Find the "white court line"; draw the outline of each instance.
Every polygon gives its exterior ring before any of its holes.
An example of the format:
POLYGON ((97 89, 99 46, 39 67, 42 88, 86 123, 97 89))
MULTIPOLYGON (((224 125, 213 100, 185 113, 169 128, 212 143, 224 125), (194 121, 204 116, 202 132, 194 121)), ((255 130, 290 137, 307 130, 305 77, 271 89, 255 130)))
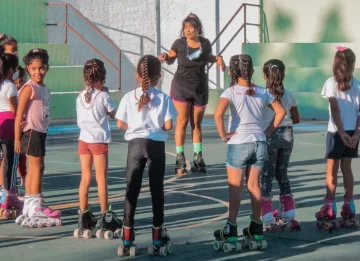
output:
POLYGON ((324 148, 326 144, 313 143, 307 142, 298 142, 295 144, 304 145, 319 146, 324 146, 324 148))

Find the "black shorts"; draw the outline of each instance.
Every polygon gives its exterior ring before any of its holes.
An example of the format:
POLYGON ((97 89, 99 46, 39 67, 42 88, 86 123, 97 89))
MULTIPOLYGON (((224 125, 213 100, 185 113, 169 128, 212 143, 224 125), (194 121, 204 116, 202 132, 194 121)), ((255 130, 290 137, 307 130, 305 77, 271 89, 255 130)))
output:
MULTIPOLYGON (((358 156, 358 150, 359 142, 357 143, 355 148, 350 148, 345 146, 345 145, 342 141, 338 132, 327 132, 326 145, 326 153, 325 158, 331 159, 352 158, 357 158, 358 156)), ((354 134, 354 131, 344 131, 351 136, 354 134)))
POLYGON ((185 86, 183 86, 179 83, 173 80, 171 86, 170 97, 175 101, 183 103, 188 103, 196 107, 204 107, 207 105, 209 96, 209 92, 208 88, 196 90, 197 89, 192 89, 185 86))
POLYGON ((44 157, 46 151, 45 147, 45 143, 47 135, 48 134, 40 132, 33 130, 29 130, 25 132, 24 131, 21 141, 21 153, 24 154, 35 157, 44 157))

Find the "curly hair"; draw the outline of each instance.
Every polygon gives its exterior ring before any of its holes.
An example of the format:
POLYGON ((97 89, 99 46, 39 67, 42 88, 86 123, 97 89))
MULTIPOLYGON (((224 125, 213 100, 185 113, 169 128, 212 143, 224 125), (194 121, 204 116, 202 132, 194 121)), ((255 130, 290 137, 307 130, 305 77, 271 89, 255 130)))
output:
POLYGON ((266 80, 266 87, 273 96, 274 96, 279 102, 284 94, 284 89, 283 82, 285 75, 285 67, 284 63, 280 60, 276 59, 271 59, 264 64, 263 68, 263 72, 265 75, 267 79, 266 80))
POLYGON ((44 49, 36 48, 38 49, 33 49, 28 52, 23 58, 23 61, 26 67, 26 70, 28 74, 27 66, 29 66, 32 62, 33 60, 37 59, 41 60, 43 64, 47 66, 48 69, 49 65, 49 56, 46 50, 44 49))
POLYGON ((350 82, 353 76, 354 67, 356 59, 356 57, 354 53, 350 48, 346 48, 345 50, 338 50, 335 55, 333 66, 333 72, 334 78, 337 83, 337 87, 339 91, 346 91, 352 88, 350 82))
POLYGON ((150 102, 150 97, 148 93, 148 89, 153 81, 157 78, 160 78, 161 74, 161 62, 155 57, 151 55, 145 55, 145 56, 141 58, 137 66, 137 71, 138 75, 142 78, 142 92, 143 92, 139 100, 138 105, 138 111, 142 111, 141 110, 144 106, 150 102))
POLYGON ((252 84, 251 81, 254 70, 253 69, 253 64, 252 59, 249 55, 245 54, 240 54, 242 55, 236 55, 231 57, 230 62, 230 75, 231 81, 230 86, 233 86, 237 84, 238 78, 242 78, 247 81, 247 86, 250 87, 246 92, 246 94, 252 96, 255 94, 255 90, 252 88, 252 84))
POLYGON ((86 62, 84 67, 83 74, 86 85, 87 90, 84 96, 85 96, 85 101, 88 103, 92 102, 91 101, 91 90, 93 89, 92 85, 97 82, 103 83, 105 81, 106 75, 106 70, 104 64, 101 60, 95 59, 91 59, 86 62))

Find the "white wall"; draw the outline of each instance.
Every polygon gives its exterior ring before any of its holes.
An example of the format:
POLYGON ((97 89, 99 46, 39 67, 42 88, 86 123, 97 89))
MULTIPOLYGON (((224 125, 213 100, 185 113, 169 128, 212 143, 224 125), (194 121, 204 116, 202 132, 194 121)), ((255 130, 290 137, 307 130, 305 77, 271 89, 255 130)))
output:
MULTIPOLYGON (((137 63, 141 56, 147 54, 158 55, 160 51, 168 51, 173 43, 179 36, 182 20, 191 12, 196 13, 202 21, 206 37, 212 42, 220 31, 239 7, 243 3, 259 4, 259 0, 195 0, 81 0, 59 0, 71 4, 76 8, 86 17, 101 29, 122 51, 121 67, 122 73, 122 90, 125 92, 133 89, 136 83, 134 76, 137 63)), ((69 13, 69 19, 73 27, 77 30, 109 59, 116 64, 116 53, 114 49, 76 16, 69 13)), ((75 35, 69 34, 69 42, 72 46, 72 64, 82 65, 88 59, 94 56, 100 58, 89 48, 84 46, 75 35)), ((242 10, 213 48, 214 54, 218 53, 228 42, 244 21, 242 10)), ((225 62, 228 63, 231 55, 241 53, 241 45, 243 41, 243 32, 239 33, 223 54, 225 62)), ((163 66, 164 76, 162 84, 162 90, 169 93, 171 81, 177 65, 163 66)), ((210 71, 210 88, 223 88, 223 74, 213 67, 210 71)), ((59 22, 64 19, 60 8, 50 7, 48 15, 49 22, 59 22)), ((62 31, 58 28, 49 27, 49 43, 58 43, 62 41, 62 31)), ((256 7, 247 7, 247 18, 249 23, 259 23, 259 17, 260 9, 256 7)), ((252 42, 259 42, 259 28, 247 26, 247 41, 252 42)), ((108 75, 107 84, 115 90, 116 71, 107 64, 108 75)))

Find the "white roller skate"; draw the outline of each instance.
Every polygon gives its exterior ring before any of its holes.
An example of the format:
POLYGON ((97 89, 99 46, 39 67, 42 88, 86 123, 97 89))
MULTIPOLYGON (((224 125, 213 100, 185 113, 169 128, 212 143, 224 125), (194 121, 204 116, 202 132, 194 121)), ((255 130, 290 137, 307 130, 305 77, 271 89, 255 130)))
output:
POLYGON ((42 205, 43 203, 43 199, 41 198, 33 198, 29 203, 28 211, 28 215, 23 221, 21 224, 22 227, 27 228, 40 228, 45 227, 60 226, 62 225, 62 221, 60 220, 61 212, 58 210, 52 210, 49 208, 42 205))
POLYGON ((34 199, 27 197, 25 197, 24 200, 24 204, 22 212, 22 214, 18 216, 15 220, 15 223, 19 225, 21 225, 24 220, 24 219, 28 217, 29 207, 30 201, 34 199))

